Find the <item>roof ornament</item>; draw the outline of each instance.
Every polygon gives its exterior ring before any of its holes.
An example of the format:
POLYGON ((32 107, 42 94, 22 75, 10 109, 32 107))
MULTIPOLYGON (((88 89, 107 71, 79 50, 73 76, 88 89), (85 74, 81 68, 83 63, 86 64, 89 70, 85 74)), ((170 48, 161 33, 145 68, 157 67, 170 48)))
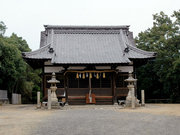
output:
POLYGON ((129 34, 127 30, 126 32, 126 36, 129 36, 129 34))
POLYGON ((128 53, 129 52, 129 48, 127 46, 124 50, 125 53, 128 53))
POLYGON ((49 48, 49 53, 53 53, 54 51, 54 49, 53 48, 49 48))

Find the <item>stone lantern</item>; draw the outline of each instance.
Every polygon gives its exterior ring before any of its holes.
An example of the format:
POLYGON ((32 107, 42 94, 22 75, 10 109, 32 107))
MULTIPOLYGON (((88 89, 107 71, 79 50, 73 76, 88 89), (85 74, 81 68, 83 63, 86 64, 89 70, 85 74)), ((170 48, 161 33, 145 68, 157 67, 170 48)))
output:
POLYGON ((56 80, 56 76, 54 72, 53 71, 51 80, 46 81, 52 85, 50 86, 51 92, 51 105, 54 106, 59 106, 58 101, 58 99, 56 95, 56 89, 57 91, 56 83, 60 83, 60 81, 56 80))
POLYGON ((132 75, 132 73, 130 70, 128 79, 124 80, 129 83, 128 84, 127 86, 129 90, 128 94, 126 98, 126 106, 128 107, 132 106, 130 107, 135 108, 135 106, 139 106, 139 102, 137 98, 135 96, 135 86, 134 86, 136 81, 138 80, 136 79, 134 79, 132 75))

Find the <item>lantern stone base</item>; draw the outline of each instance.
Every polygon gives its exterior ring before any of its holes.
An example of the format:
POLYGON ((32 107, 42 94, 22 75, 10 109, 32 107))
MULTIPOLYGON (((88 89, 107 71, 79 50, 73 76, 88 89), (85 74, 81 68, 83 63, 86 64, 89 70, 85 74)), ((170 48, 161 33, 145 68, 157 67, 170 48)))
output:
MULTIPOLYGON (((131 91, 130 92, 129 90, 128 95, 126 98, 126 102, 125 100, 126 107, 131 107, 132 106, 132 96, 131 91)), ((135 106, 138 107, 140 106, 139 102, 141 102, 135 97, 133 97, 134 98, 135 98, 134 102, 135 100, 135 106)))
POLYGON ((58 99, 55 92, 53 91, 51 94, 51 107, 55 109, 55 108, 59 108, 60 106, 58 102, 58 99))
MULTIPOLYGON (((126 99, 126 107, 131 107, 132 105, 132 99, 126 99)), ((136 97, 135 99, 135 105, 136 107, 140 107, 139 101, 136 97)))
POLYGON ((58 109, 56 108, 60 108, 60 106, 58 102, 59 101, 52 101, 51 104, 51 108, 58 109))
POLYGON ((56 86, 52 86, 50 87, 52 91, 51 94, 51 108, 57 109, 55 108, 60 108, 60 106, 58 102, 58 99, 56 95, 56 91, 57 87, 56 86))

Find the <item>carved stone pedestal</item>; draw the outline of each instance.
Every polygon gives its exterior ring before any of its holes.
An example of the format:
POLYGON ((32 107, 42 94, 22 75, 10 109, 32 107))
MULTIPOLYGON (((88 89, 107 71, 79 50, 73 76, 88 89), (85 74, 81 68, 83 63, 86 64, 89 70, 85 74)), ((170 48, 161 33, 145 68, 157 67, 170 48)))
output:
MULTIPOLYGON (((128 95, 126 98, 126 107, 132 107, 132 101, 133 103, 135 106, 135 107, 139 107, 140 106, 139 101, 135 96, 132 96, 132 92, 133 91, 129 90, 128 95), (133 98, 134 98, 134 99, 133 100, 133 98)), ((133 107, 134 109, 134 106, 133 107)))
POLYGON ((127 86, 129 90, 128 95, 126 98, 126 107, 132 107, 133 109, 138 106, 140 106, 139 101, 135 96, 135 93, 134 84, 137 80, 138 79, 134 79, 132 76, 132 72, 129 72, 129 76, 128 79, 124 80, 127 82, 128 82, 128 86, 127 86))
POLYGON ((52 73, 52 79, 47 82, 50 83, 51 83, 51 87, 50 88, 51 92, 51 96, 50 99, 51 99, 49 104, 51 104, 51 107, 49 107, 50 109, 53 108, 60 108, 60 106, 58 102, 58 99, 56 95, 56 89, 57 91, 56 83, 59 83, 58 79, 57 81, 56 78, 55 73, 52 73))

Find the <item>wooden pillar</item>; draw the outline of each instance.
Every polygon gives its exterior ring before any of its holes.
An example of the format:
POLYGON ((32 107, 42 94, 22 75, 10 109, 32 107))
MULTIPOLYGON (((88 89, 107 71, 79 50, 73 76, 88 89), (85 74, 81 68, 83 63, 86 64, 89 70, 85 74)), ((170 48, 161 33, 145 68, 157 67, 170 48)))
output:
POLYGON ((89 76, 89 92, 91 89, 91 78, 89 76))
POLYGON ((89 98, 88 104, 89 102, 92 103, 92 94, 91 83, 91 79, 89 75, 89 92, 88 96, 89 94, 88 100, 89 98))
POLYGON ((44 70, 44 65, 42 68, 42 77, 41 90, 44 98, 45 94, 45 83, 44 70))
POLYGON ((68 76, 66 74, 64 77, 64 81, 65 95, 66 101, 66 105, 68 105, 68 76))
MULTIPOLYGON (((137 78, 136 73, 136 69, 137 65, 136 67, 136 63, 137 62, 133 61, 133 76, 136 80, 137 78)), ((137 97, 137 82, 135 82, 134 87, 135 85, 134 89, 135 87, 135 97, 137 97)))
POLYGON ((113 104, 116 105, 117 103, 117 99, 116 88, 115 77, 115 73, 113 73, 112 78, 112 84, 113 98, 113 104))
POLYGON ((46 85, 47 81, 46 83, 46 76, 44 72, 43 75, 43 94, 44 92, 43 97, 46 97, 47 96, 46 85))
MULTIPOLYGON (((64 85, 65 93, 66 105, 68 105, 68 89, 69 88, 68 84, 69 86, 68 81, 68 74, 65 74, 64 77, 64 85)), ((63 66, 63 67, 66 73, 66 71, 67 71, 69 66, 67 65, 63 66)))

